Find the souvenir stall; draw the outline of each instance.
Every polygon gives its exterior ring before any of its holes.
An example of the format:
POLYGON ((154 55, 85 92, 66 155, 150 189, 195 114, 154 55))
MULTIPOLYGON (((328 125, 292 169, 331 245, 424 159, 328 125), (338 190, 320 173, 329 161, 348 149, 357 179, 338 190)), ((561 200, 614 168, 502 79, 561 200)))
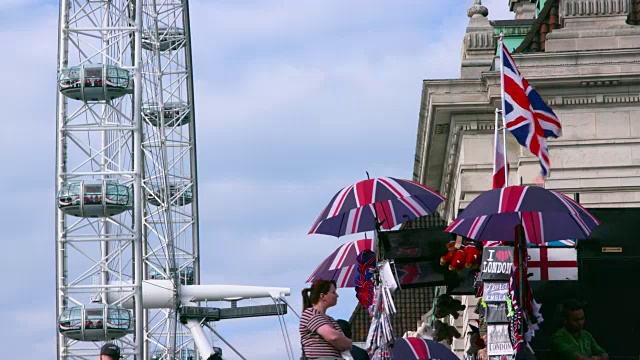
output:
POLYGON ((528 280, 528 246, 544 245, 566 239, 585 239, 600 222, 578 203, 565 195, 534 186, 508 186, 483 193, 472 202, 445 231, 457 234, 473 240, 484 242, 481 267, 478 283, 480 325, 478 332, 480 338, 486 339, 486 348, 477 352, 481 359, 511 359, 521 354, 534 353, 529 345, 543 319, 540 313, 540 306, 535 300, 528 280))
MULTIPOLYGON (((424 216, 433 214, 444 198, 435 191, 415 182, 387 177, 383 178, 368 179, 346 187, 339 191, 325 208, 311 228, 309 234, 323 234, 337 237, 368 231, 374 231, 374 239, 369 243, 364 240, 343 245, 336 251, 349 256, 330 257, 317 268, 307 281, 318 279, 332 279, 337 281, 339 287, 354 287, 356 297, 361 305, 367 309, 372 319, 366 343, 366 349, 374 360, 384 360, 399 357, 393 353, 396 340, 390 319, 396 311, 391 294, 398 288, 398 276, 392 259, 387 256, 392 249, 386 232, 403 223, 424 216)), ((431 346, 423 341, 426 350, 431 346)))

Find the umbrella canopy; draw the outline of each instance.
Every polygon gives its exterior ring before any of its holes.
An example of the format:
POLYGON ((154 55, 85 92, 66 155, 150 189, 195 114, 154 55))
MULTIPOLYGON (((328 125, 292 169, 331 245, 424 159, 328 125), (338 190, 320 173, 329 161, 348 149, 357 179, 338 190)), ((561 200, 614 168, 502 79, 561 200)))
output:
POLYGON ((449 227, 445 231, 464 236, 476 240, 515 241, 514 227, 520 223, 524 226, 526 242, 539 245, 555 241, 569 239, 584 239, 588 237, 592 230, 600 224, 598 220, 579 204, 565 195, 536 186, 511 186, 485 192, 472 201, 449 227))
MULTIPOLYGON (((560 247, 564 248, 571 247, 576 247, 577 241, 572 239, 567 239, 565 240, 561 240, 545 242, 543 245, 547 247, 560 247)), ((508 242, 504 241, 489 241, 483 240, 482 242, 484 247, 500 246, 508 242)))
POLYGON ((313 272, 306 282, 309 283, 317 279, 328 280, 335 280, 338 288, 355 287, 355 279, 357 272, 357 263, 356 259, 358 254, 365 250, 372 250, 372 239, 361 239, 344 244, 339 247, 320 264, 313 272))
POLYGON ((412 360, 459 360, 459 358, 448 348, 444 345, 428 339, 411 337, 407 338, 397 338, 391 351, 393 359, 412 360))
POLYGON ((438 206, 445 198, 433 190, 416 182, 388 177, 382 177, 362 181, 344 188, 336 194, 322 212, 313 225, 309 233, 323 234, 337 236, 362 232, 376 229, 376 218, 383 229, 390 229, 397 225, 415 218, 432 214, 438 206))

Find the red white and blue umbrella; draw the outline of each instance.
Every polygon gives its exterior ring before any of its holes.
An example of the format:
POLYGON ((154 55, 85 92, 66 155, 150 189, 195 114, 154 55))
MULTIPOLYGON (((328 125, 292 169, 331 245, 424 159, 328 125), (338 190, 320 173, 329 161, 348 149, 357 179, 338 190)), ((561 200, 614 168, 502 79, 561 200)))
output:
POLYGON ((309 233, 332 235, 337 237, 376 229, 376 216, 383 229, 390 229, 397 225, 422 216, 433 214, 438 206, 445 198, 432 189, 416 182, 388 177, 382 177, 362 181, 344 188, 337 193, 323 211, 313 225, 309 233))
POLYGON ((396 339, 391 352, 392 354, 392 359, 413 360, 460 360, 448 347, 432 340, 412 337, 408 338, 400 338, 396 339))
MULTIPOLYGON (((572 239, 567 239, 565 240, 561 240, 545 242, 543 245, 547 247, 555 247, 553 248, 560 247, 564 248, 571 247, 576 247, 577 241, 572 239)), ((506 241, 487 241, 482 241, 484 247, 491 247, 496 246, 505 245, 506 241)))
POLYGON ((515 241, 515 225, 523 224, 527 243, 540 245, 560 240, 573 239, 585 239, 600 222, 583 207, 572 199, 562 194, 535 186, 511 186, 504 188, 496 189, 485 192, 472 201, 449 227, 444 231, 461 235, 474 240, 515 241))
POLYGON ((310 283, 317 279, 328 280, 335 280, 338 288, 355 287, 355 279, 357 272, 357 263, 356 259, 358 254, 365 250, 372 250, 372 239, 361 239, 343 244, 322 262, 313 272, 306 282, 310 283))

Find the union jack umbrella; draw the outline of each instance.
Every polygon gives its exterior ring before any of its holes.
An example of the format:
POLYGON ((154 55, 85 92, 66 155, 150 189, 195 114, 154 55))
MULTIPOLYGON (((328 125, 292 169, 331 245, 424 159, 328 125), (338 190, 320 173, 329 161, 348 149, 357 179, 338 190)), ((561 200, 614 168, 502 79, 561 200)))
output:
POLYGON ((337 237, 350 234, 374 230, 376 229, 376 214, 382 229, 391 229, 397 225, 422 216, 433 214, 438 206, 445 198, 432 189, 416 182, 388 177, 382 177, 362 181, 344 188, 337 193, 322 212, 313 225, 309 233, 332 235, 337 237))
POLYGON ((432 340, 413 337, 409 337, 407 338, 400 338, 396 339, 392 350, 392 359, 413 360, 460 360, 448 347, 432 340))
POLYGON ((306 282, 310 283, 317 279, 328 280, 335 280, 338 288, 355 287, 355 280, 358 265, 356 259, 357 255, 364 250, 372 250, 372 239, 361 239, 343 244, 322 262, 313 272, 306 282))
MULTIPOLYGON (((573 239, 566 239, 564 240, 550 241, 543 244, 544 246, 556 248, 576 248, 577 241, 573 239)), ((490 247, 494 246, 507 245, 505 241, 488 241, 484 240, 486 241, 482 241, 484 247, 490 247)))
POLYGON ((471 202, 458 217, 445 231, 467 237, 476 240, 515 241, 514 227, 519 224, 523 225, 527 243, 539 245, 559 240, 572 239, 584 239, 588 237, 592 230, 600 224, 598 220, 579 204, 565 195, 536 186, 509 186, 509 187, 491 190, 484 193, 471 202))

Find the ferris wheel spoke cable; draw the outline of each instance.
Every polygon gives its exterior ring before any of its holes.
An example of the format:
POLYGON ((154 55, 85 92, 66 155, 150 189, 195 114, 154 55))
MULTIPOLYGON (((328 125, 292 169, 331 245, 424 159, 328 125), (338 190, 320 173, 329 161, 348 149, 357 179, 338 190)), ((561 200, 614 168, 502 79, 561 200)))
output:
POLYGON ((287 351, 287 355, 290 360, 294 360, 294 355, 292 346, 288 330, 286 326, 285 317, 284 319, 284 314, 280 312, 280 308, 278 307, 279 303, 275 298, 271 298, 276 306, 277 313, 277 317, 279 321, 281 328, 285 345, 287 351))
POLYGON ((211 331, 224 343, 237 355, 243 360, 247 360, 242 354, 225 339, 209 324, 209 323, 205 322, 203 324, 211 331))

